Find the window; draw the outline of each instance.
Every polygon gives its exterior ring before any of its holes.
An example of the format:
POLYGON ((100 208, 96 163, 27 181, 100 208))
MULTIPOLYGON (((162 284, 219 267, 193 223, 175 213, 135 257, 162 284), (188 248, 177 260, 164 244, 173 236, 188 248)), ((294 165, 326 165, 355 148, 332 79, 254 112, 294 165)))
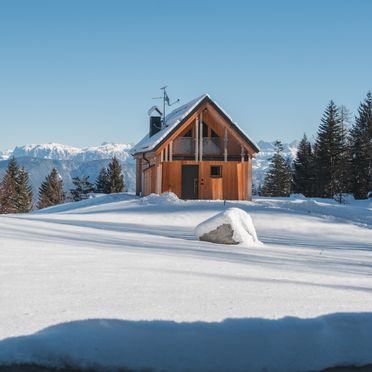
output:
POLYGON ((222 177, 222 166, 211 166, 210 171, 210 176, 213 178, 218 178, 222 177))
POLYGON ((203 122, 202 129, 202 135, 204 138, 208 137, 208 128, 207 124, 203 122))
POLYGON ((217 133, 212 129, 211 130, 211 137, 214 138, 218 138, 219 137, 217 133))

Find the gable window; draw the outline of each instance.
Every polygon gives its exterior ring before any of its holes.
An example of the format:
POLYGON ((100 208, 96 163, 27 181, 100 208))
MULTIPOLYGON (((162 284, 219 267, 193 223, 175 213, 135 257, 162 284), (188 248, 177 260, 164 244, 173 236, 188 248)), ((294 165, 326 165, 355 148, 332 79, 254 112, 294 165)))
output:
POLYGON ((203 138, 208 137, 208 126, 207 124, 203 122, 202 131, 202 136, 205 137, 203 138))
POLYGON ((184 137, 192 137, 192 129, 190 129, 190 130, 186 132, 183 136, 184 137))
POLYGON ((214 138, 218 138, 219 137, 217 133, 212 129, 211 130, 211 137, 214 138))
POLYGON ((214 178, 218 178, 222 177, 222 166, 211 166, 210 169, 210 177, 214 178))

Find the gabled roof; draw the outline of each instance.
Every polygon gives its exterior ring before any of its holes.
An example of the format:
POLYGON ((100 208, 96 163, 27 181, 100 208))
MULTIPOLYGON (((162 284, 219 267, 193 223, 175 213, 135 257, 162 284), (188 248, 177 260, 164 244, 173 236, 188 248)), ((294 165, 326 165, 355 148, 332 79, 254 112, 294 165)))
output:
POLYGON ((208 94, 203 94, 203 95, 193 100, 188 103, 177 108, 167 115, 165 119, 165 126, 158 132, 150 137, 148 133, 144 138, 133 147, 131 151, 131 155, 152 151, 157 149, 176 129, 180 125, 199 108, 199 106, 205 102, 211 103, 216 109, 230 124, 232 128, 236 130, 243 139, 251 145, 256 152, 259 152, 259 148, 243 131, 231 118, 216 102, 212 100, 208 94))

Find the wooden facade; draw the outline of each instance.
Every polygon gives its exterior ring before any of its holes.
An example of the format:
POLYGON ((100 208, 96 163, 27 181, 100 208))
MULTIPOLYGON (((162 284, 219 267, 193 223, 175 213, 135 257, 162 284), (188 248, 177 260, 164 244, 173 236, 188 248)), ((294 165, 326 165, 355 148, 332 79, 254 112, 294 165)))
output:
POLYGON ((252 192, 252 159, 259 150, 218 106, 206 95, 171 129, 164 128, 165 134, 154 146, 148 145, 149 150, 143 149, 136 150, 133 154, 136 160, 136 194, 145 196, 154 193, 172 192, 182 199, 250 200, 252 192))

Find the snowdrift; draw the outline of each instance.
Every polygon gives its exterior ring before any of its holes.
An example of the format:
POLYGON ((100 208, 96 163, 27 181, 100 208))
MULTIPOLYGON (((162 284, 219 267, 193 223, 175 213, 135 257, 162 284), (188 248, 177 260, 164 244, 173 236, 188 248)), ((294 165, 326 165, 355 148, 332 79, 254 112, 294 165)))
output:
POLYGON ((179 199, 176 194, 175 194, 171 192, 165 192, 161 194, 155 194, 153 193, 147 196, 140 199, 141 203, 143 204, 164 205, 169 205, 184 202, 184 201, 179 199))
POLYGON ((372 363, 372 313, 337 313, 310 319, 287 317, 275 320, 257 318, 243 319, 230 319, 220 322, 209 323, 205 322, 179 323, 168 321, 130 321, 103 319, 78 321, 57 325, 32 335, 7 339, 0 342, 0 364, 31 363, 49 367, 61 367, 94 368, 98 369, 127 368, 131 370, 178 371, 287 371, 317 371, 334 366, 366 365, 372 363))
POLYGON ((258 239, 251 217, 244 210, 237 208, 230 208, 216 215, 201 223, 196 227, 195 234, 200 240, 204 240, 216 243, 227 244, 242 244, 248 246, 256 246, 262 244, 258 239))

